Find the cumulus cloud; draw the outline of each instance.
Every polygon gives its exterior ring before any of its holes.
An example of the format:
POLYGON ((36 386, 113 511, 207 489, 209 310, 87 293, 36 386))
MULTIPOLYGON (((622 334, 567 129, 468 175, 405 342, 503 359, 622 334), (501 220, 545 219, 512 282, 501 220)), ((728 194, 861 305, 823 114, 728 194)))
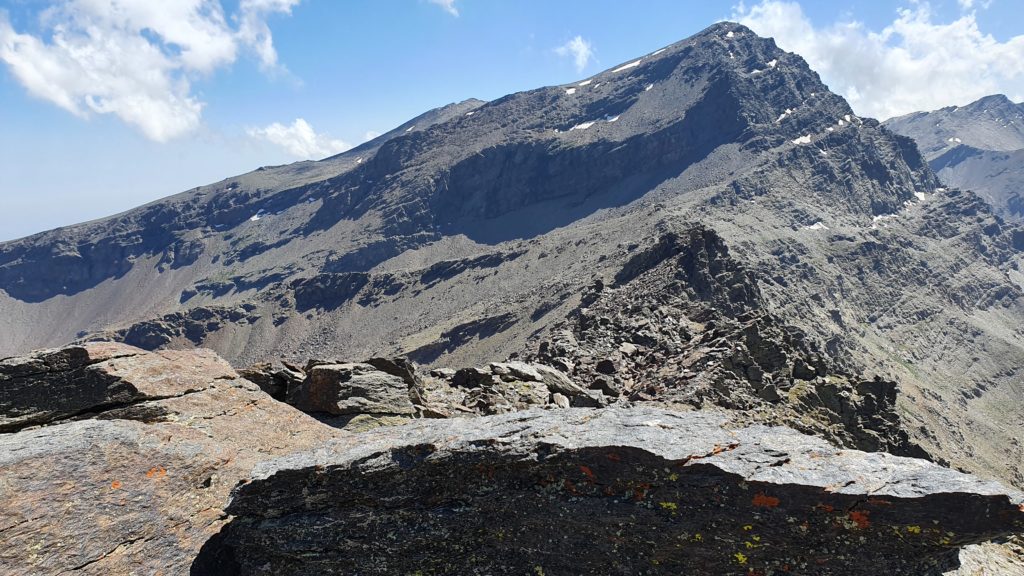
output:
POLYGON ((459 13, 455 5, 456 0, 429 0, 430 3, 438 6, 453 16, 458 17, 459 13))
POLYGON ((302 118, 297 118, 292 124, 287 126, 276 122, 261 128, 250 128, 247 132, 249 136, 255 139, 266 141, 281 147, 294 157, 301 159, 319 159, 345 151, 352 147, 343 141, 331 138, 325 134, 317 134, 310 124, 302 118))
POLYGON ((136 128, 153 141, 163 142, 185 134, 200 126, 203 104, 191 92, 190 80, 234 63, 240 50, 251 49, 266 69, 277 66, 277 57, 265 19, 270 13, 288 12, 299 0, 242 0, 233 19, 238 25, 233 28, 218 0, 64 0, 41 12, 39 36, 16 31, 4 13, 0 12, 0 59, 29 93, 83 118, 95 114, 112 114, 136 128))
POLYGON ((1012 96, 1024 93, 1024 35, 1001 42, 980 30, 973 12, 964 14, 950 23, 935 22, 928 3, 914 3, 897 11, 896 19, 880 31, 873 31, 856 21, 839 22, 823 27, 815 27, 795 1, 766 0, 748 9, 741 5, 734 9, 733 19, 745 24, 760 35, 774 37, 780 48, 800 54, 834 91, 846 97, 858 114, 883 119, 919 110, 929 110, 951 105, 961 105, 993 93, 1006 93, 1012 96))
POLYGON ((582 72, 593 57, 594 53, 592 44, 586 40, 581 36, 577 35, 565 44, 556 48, 555 52, 560 56, 572 58, 577 72, 582 72))

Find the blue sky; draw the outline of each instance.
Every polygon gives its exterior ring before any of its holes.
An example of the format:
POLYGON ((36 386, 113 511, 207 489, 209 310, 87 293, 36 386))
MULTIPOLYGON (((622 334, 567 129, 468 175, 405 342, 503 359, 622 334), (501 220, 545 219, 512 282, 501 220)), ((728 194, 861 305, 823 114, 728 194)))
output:
POLYGON ((1021 0, 982 0, 786 2, 722 2, 567 0, 0 0, 0 241, 112 214, 192 187, 267 165, 323 156, 361 142, 431 108, 472 97, 489 100, 508 93, 581 78, 686 37, 721 19, 740 19, 761 34, 775 36, 783 48, 801 53, 862 115, 881 116, 968 102, 990 92, 1003 92, 1018 100, 1024 99, 1024 24, 1021 0))

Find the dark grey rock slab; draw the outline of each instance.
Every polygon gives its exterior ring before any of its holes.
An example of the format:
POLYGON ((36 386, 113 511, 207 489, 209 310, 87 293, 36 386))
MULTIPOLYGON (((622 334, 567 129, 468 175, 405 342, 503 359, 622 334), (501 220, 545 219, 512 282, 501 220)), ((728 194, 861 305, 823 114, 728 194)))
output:
POLYGON ((323 448, 258 464, 251 481, 237 487, 227 511, 236 518, 197 558, 194 573, 214 573, 228 566, 240 574, 881 574, 929 574, 954 566, 960 546, 1001 536, 1024 528, 1021 496, 989 482, 916 459, 838 449, 818 439, 777 427, 724 428, 722 415, 701 412, 681 413, 649 408, 535 410, 475 419, 429 420, 333 440, 323 448))

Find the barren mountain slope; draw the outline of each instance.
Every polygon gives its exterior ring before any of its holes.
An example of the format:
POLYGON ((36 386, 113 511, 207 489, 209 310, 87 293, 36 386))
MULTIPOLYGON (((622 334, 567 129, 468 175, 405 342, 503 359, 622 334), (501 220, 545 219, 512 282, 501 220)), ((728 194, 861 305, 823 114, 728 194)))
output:
MULTIPOLYGON (((1024 233, 1002 222, 971 192, 943 189, 910 140, 854 114, 800 59, 736 24, 719 23, 698 35, 582 81, 451 107, 334 159, 258 171, 108 219, 0 245, 0 308, 10 328, 0 335, 0 352, 14 352, 82 337, 120 339, 146 348, 209 345, 237 364, 282 357, 358 358, 403 352, 428 365, 469 365, 514 354, 541 354, 542 345, 573 339, 564 351, 571 371, 586 372, 602 361, 637 363, 618 346, 634 344, 651 364, 672 365, 643 333, 676 325, 670 354, 720 354, 706 344, 733 329, 750 334, 750 322, 761 322, 745 345, 751 358, 731 358, 722 368, 774 403, 763 375, 771 375, 779 396, 799 396, 837 374, 898 381, 903 417, 916 441, 940 459, 1023 486, 1019 368, 1024 357, 1020 277, 1017 269, 1024 233), (637 342, 618 342, 588 328, 586 311, 607 306, 607 323, 629 325, 637 342)), ((637 380, 665 377, 645 364, 634 373, 637 380)))
POLYGON ((1024 105, 1012 102, 1003 95, 992 95, 963 107, 953 106, 930 112, 918 112, 888 120, 884 124, 895 132, 914 138, 932 168, 945 183, 975 191, 994 207, 997 214, 1012 220, 1020 220, 1024 213, 1024 198, 1020 195, 1024 182, 1024 105))

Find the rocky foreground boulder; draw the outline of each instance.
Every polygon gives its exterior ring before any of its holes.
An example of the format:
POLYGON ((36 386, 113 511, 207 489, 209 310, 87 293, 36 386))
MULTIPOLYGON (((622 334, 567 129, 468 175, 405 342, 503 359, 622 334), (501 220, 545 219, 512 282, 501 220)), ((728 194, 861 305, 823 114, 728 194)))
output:
POLYGON ((265 394, 255 385, 239 377, 227 363, 208 350, 150 353, 121 344, 98 344, 35 353, 31 356, 0 361, 0 432, 0 573, 7 574, 186 574, 199 550, 228 521, 223 511, 231 489, 249 474, 256 462, 319 444, 333 435, 333 429, 265 394))
POLYGON ((724 416, 703 412, 680 413, 650 408, 607 408, 603 409, 533 410, 473 419, 427 420, 336 439, 321 448, 260 464, 249 481, 237 489, 227 512, 235 518, 205 547, 193 567, 195 574, 770 574, 860 575, 937 573, 955 564, 959 547, 1024 529, 1021 494, 1008 495, 1001 486, 915 459, 837 449, 822 441, 784 428, 760 426, 731 430, 723 427, 724 416))
MULTIPOLYGON (((962 546, 1024 532, 1021 495, 922 460, 845 450, 783 427, 742 426, 720 413, 639 408, 596 389, 581 387, 557 369, 514 361, 424 375, 404 360, 375 358, 361 363, 333 361, 245 371, 281 400, 244 378, 207 350, 147 352, 121 344, 89 344, 0 360, 0 574, 587 574, 925 574, 955 565, 962 546)), ((964 566, 1019 566, 1012 547, 971 547, 964 566)))

